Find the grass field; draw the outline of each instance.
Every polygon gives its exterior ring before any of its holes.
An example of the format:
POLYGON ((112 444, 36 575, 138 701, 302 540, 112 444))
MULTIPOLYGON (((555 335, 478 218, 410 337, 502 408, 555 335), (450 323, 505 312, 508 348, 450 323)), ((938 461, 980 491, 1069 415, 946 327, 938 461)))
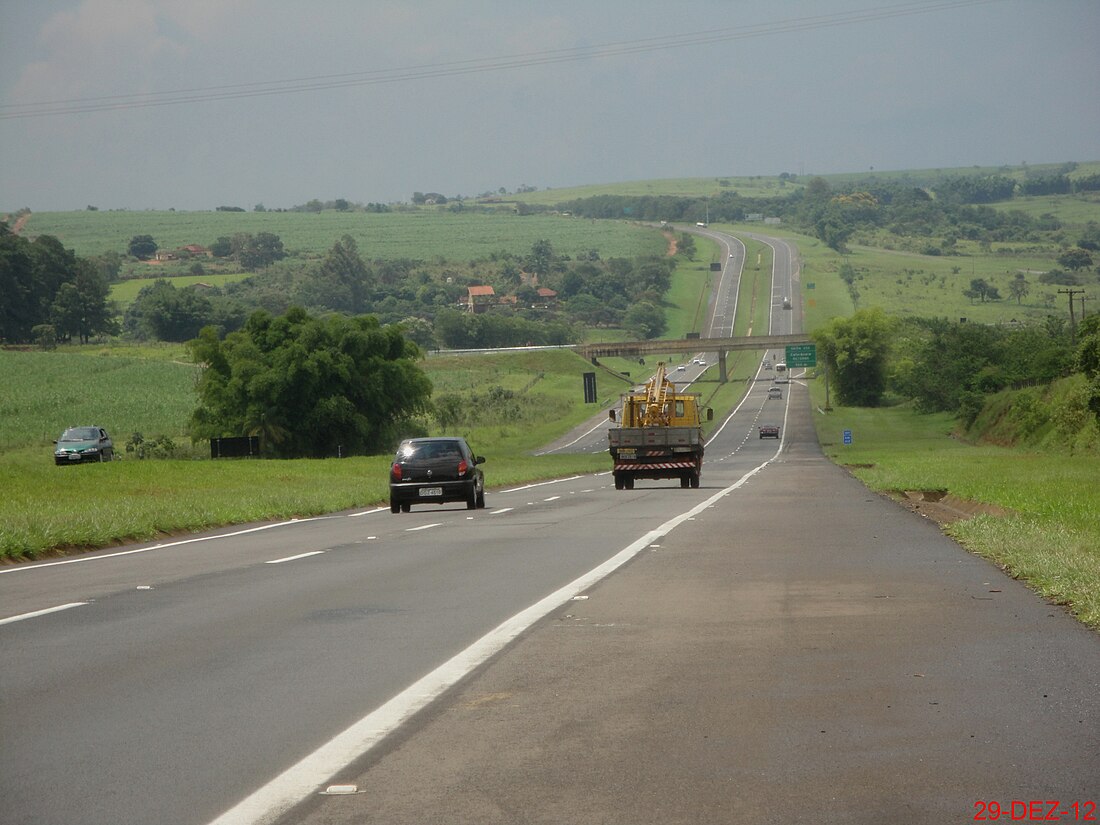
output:
POLYGON ((289 254, 305 257, 322 255, 346 234, 355 239, 363 259, 407 259, 464 262, 487 258, 497 253, 528 254, 536 240, 549 240, 557 254, 574 257, 595 248, 603 258, 665 254, 667 242, 656 229, 623 222, 596 221, 551 215, 520 216, 506 213, 490 214, 424 210, 386 213, 327 212, 317 213, 281 212, 178 212, 150 211, 48 212, 32 214, 23 233, 29 238, 43 233, 59 238, 64 246, 85 257, 111 251, 125 254, 132 236, 150 234, 162 249, 174 250, 189 244, 211 245, 220 237, 243 233, 269 232, 278 235, 289 254))
MULTIPOLYGON (((117 303, 120 309, 124 310, 134 301, 141 289, 154 283, 165 275, 153 275, 146 278, 134 278, 116 283, 111 286, 109 294, 109 299, 117 303)), ((176 275, 171 277, 170 282, 177 290, 196 284, 207 284, 213 286, 221 286, 227 283, 243 280, 253 273, 240 272, 238 273, 210 273, 203 275, 176 275)))

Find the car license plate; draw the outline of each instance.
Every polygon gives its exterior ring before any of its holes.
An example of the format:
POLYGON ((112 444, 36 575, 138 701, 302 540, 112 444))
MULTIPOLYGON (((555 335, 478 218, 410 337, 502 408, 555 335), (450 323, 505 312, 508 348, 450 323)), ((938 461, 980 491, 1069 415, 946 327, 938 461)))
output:
POLYGON ((442 496, 442 487, 426 487, 424 488, 420 488, 419 493, 420 497, 431 496, 442 496))
POLYGON ((79 461, 82 457, 78 454, 69 454, 68 459, 68 460, 73 461, 79 461))

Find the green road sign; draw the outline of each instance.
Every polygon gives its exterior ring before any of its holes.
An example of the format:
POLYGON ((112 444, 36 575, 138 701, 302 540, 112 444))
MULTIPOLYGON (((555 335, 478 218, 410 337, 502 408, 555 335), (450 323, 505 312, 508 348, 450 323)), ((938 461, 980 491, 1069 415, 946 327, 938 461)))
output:
POLYGON ((793 367, 813 367, 817 365, 816 354, 816 344, 812 343, 802 344, 787 345, 785 349, 786 361, 788 368, 793 367))

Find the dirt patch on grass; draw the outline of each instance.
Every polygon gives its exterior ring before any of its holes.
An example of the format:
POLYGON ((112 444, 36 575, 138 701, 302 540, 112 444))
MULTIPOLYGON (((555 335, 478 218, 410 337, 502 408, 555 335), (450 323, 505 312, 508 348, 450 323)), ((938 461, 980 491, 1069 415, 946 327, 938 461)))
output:
POLYGON ((1012 515, 1012 510, 994 505, 960 498, 941 490, 897 491, 891 494, 892 498, 909 509, 935 521, 940 525, 944 525, 982 515, 1002 517, 1012 515))

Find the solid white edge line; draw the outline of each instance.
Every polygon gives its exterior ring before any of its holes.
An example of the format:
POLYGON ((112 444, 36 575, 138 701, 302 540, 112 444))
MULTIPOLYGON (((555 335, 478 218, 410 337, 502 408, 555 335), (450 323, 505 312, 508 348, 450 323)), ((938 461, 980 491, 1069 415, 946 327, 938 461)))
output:
POLYGON ((322 554, 326 551, 320 550, 316 550, 278 559, 265 561, 265 564, 278 564, 322 554))
POLYGON ((69 609, 88 604, 90 602, 75 602, 54 607, 35 611, 6 618, 0 620, 0 625, 4 625, 21 621, 69 609))
POLYGON ((600 565, 512 617, 329 741, 212 821, 209 825, 261 825, 275 819, 325 785, 339 771, 374 747, 406 721, 552 611, 609 575, 677 526, 701 513, 725 496, 739 488, 771 462, 780 453, 776 454, 741 477, 738 481, 644 535, 600 565))

